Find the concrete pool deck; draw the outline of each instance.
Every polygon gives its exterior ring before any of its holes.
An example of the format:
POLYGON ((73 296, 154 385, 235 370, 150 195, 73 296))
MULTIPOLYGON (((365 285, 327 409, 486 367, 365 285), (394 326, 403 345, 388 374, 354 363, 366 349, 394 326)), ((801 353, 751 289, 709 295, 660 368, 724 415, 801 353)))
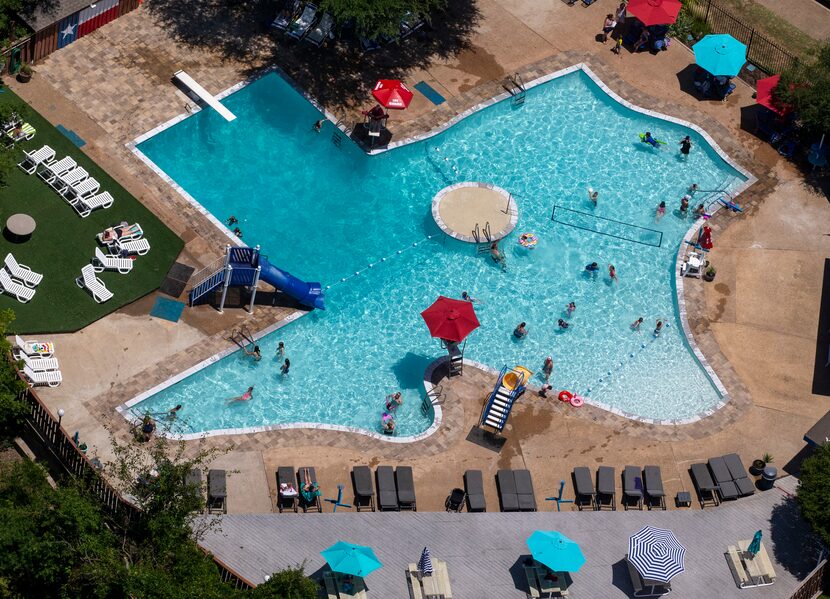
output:
POLYGON ((518 220, 518 209, 509 192, 491 184, 472 182, 463 182, 446 187, 435 196, 432 203, 432 215, 436 223, 444 233, 454 238, 470 243, 478 243, 489 240, 498 241, 512 232, 518 220))
MULTIPOLYGON (((828 220, 828 204, 803 186, 797 173, 764 144, 740 129, 741 110, 752 106, 751 89, 740 83, 728 102, 701 102, 688 92, 690 53, 679 44, 656 56, 623 54, 619 59, 591 38, 617 2, 600 0, 588 10, 559 3, 484 0, 478 3, 482 19, 466 50, 408 73, 406 83, 425 80, 449 100, 436 108, 418 94, 408 110, 396 116, 396 139, 422 133, 499 92, 504 74, 521 71, 533 77, 584 61, 615 91, 636 104, 690 120, 708 131, 732 156, 763 179, 744 197, 753 204, 744 215, 723 214, 716 223, 713 259, 720 272, 713 286, 690 280, 685 286, 690 325, 701 348, 737 401, 697 428, 648 426, 591 409, 568 413, 556 402, 527 401, 519 404, 507 433, 508 443, 499 455, 463 440, 481 409, 481 399, 492 383, 489 375, 471 370, 447 387, 448 401, 463 408, 447 415, 445 435, 406 449, 371 443, 362 438, 322 431, 286 431, 211 440, 212 446, 235 449, 217 459, 217 465, 236 471, 229 480, 230 510, 239 513, 272 510, 273 472, 278 465, 316 464, 326 494, 338 482, 348 483, 348 470, 353 464, 402 463, 414 465, 421 509, 443 509, 444 498, 466 468, 480 468, 490 475, 499 467, 528 467, 533 474, 538 496, 549 495, 575 465, 661 464, 668 493, 689 488, 688 463, 736 450, 747 462, 767 451, 781 468, 802 449, 801 434, 830 407, 828 398, 809 394, 820 282, 818 264, 829 251, 822 224, 828 220)), ((244 79, 257 61, 231 61, 178 43, 141 8, 47 58, 30 84, 10 84, 46 117, 79 133, 88 143, 85 150, 187 241, 183 260, 196 267, 206 265, 222 252, 227 238, 126 151, 127 141, 182 112, 187 99, 168 82, 172 72, 183 66, 214 94, 244 79)), ((114 407, 135 393, 221 349, 223 332, 241 321, 260 329, 240 310, 228 310, 221 319, 209 308, 199 308, 177 325, 151 320, 140 301, 73 336, 58 339, 65 385, 40 392, 50 409, 66 408, 65 424, 104 457, 108 455, 108 425, 121 442, 129 436, 124 420, 114 414, 114 407), (121 352, 109 352, 109 344, 95 342, 115 336, 127 339, 121 352)), ((258 310, 256 318, 264 326, 281 315, 258 310)), ((488 502, 495 501, 495 488, 487 484, 488 502)))

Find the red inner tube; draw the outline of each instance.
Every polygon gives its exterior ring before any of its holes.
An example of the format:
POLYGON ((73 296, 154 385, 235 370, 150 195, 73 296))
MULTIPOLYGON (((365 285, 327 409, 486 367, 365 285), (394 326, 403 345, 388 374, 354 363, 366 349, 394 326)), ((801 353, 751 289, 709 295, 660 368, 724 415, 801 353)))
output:
POLYGON ((573 397, 573 393, 567 390, 562 390, 558 395, 559 400, 562 401, 566 402, 570 402, 573 397))

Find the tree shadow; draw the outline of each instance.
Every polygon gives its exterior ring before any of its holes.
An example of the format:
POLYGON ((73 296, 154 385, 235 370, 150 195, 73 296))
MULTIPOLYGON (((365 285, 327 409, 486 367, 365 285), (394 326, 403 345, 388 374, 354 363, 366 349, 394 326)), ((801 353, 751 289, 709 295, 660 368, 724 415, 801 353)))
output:
POLYGON ((788 497, 778 504, 774 506, 770 518, 772 549, 775 561, 779 564, 798 580, 802 580, 814 569, 818 562, 818 557, 821 550, 821 544, 817 538, 811 531, 808 524, 801 513, 795 497, 788 497))
POLYGON ((271 0, 230 0, 223 2, 199 0, 183 3, 176 0, 149 0, 144 4, 158 24, 184 45, 218 52, 223 59, 239 61, 246 65, 246 76, 256 75, 264 66, 276 64, 323 104, 329 107, 352 108, 366 103, 371 88, 378 78, 402 79, 412 70, 426 67, 435 59, 447 59, 470 47, 469 38, 482 18, 475 0, 453 0, 445 11, 432 15, 432 21, 440 26, 422 28, 406 39, 390 43, 371 53, 361 53, 357 41, 344 34, 320 48, 292 40, 269 28, 278 8, 271 0))

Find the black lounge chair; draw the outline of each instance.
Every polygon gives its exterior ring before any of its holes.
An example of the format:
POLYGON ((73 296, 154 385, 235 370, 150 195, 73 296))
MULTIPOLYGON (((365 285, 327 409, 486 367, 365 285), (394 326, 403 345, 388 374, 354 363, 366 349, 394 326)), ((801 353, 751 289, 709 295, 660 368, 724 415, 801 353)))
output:
POLYGON ((597 492, 596 501, 597 509, 600 510, 607 505, 612 510, 616 510, 615 473, 615 468, 607 466, 600 466, 597 471, 597 492))
POLYGON ((271 27, 281 31, 285 31, 291 22, 298 16, 302 6, 301 0, 288 0, 281 11, 277 15, 271 25, 271 27))
POLYGON ((376 482, 378 497, 378 508, 380 511, 399 510, 399 506, 395 482, 394 469, 390 466, 378 466, 376 470, 376 482))
POLYGON ((643 490, 642 473, 639 467, 627 465, 623 471, 623 504, 626 511, 630 504, 636 505, 642 511, 643 495, 643 490))
POLYGON ((316 19, 317 11, 317 6, 311 3, 306 3, 300 14, 290 22, 286 30, 286 35, 300 41, 308 32, 316 19))
POLYGON ((734 482, 730 473, 722 457, 715 457, 708 460, 709 469, 718 488, 718 492, 722 501, 727 500, 738 499, 739 494, 737 486, 734 482))
POLYGON ((447 512, 454 512, 459 513, 462 509, 467 496, 464 490, 459 488, 454 488, 451 493, 447 498, 445 502, 445 508, 447 512))
POLYGON ((481 470, 467 470, 464 474, 464 483, 466 494, 467 508, 468 512, 486 512, 486 503, 483 488, 483 476, 481 470))
POLYGON ((643 471, 643 479, 647 506, 650 511, 654 505, 661 507, 665 511, 666 510, 665 495, 660 467, 652 465, 646 465, 643 471))
POLYGON ((307 34, 303 40, 317 47, 321 46, 332 36, 331 33, 334 26, 334 18, 328 13, 324 13, 323 15, 317 23, 307 34))
POLYGON ((741 497, 752 495, 755 491, 755 486, 753 482, 750 478, 739 456, 735 453, 724 455, 723 459, 735 484, 741 497))
POLYGON ((297 512, 298 491, 295 486, 295 472, 293 467, 279 467, 276 473, 277 487, 277 507, 280 514, 286 509, 293 509, 294 512, 297 512), (284 495, 281 489, 283 484, 289 486, 294 487, 295 493, 287 495, 284 495))
POLYGON ((193 468, 185 475, 185 485, 191 488, 194 497, 202 498, 202 471, 197 468, 193 468))
POLYGON ((514 470, 503 469, 498 471, 496 477, 497 488, 499 496, 501 511, 506 512, 511 512, 520 511, 519 500, 516 485, 514 470))
POLYGON ((372 476, 370 468, 366 466, 356 466, 352 468, 352 479, 354 491, 354 504, 358 512, 367 508, 374 512, 375 508, 374 490, 372 480, 372 476))
POLYGON ((593 481, 589 467, 577 467, 573 469, 572 475, 575 492, 575 498, 574 503, 580 511, 587 505, 593 510, 597 510, 596 503, 596 494, 593 481))
POLYGON ((300 467, 297 472, 297 489, 299 493, 298 502, 304 513, 306 513, 310 510, 322 513, 322 501, 320 495, 319 486, 314 467, 300 467), (308 492, 303 490, 307 479, 314 483, 314 490, 308 492))
POLYGON ((398 509, 410 509, 417 512, 416 499, 412 469, 410 466, 398 466, 395 471, 395 480, 397 491, 397 495, 398 509))
POLYGON ((537 511, 537 505, 530 472, 527 469, 513 470, 520 511, 537 511))
POLYGON ((707 501, 711 501, 715 506, 719 505, 717 491, 718 487, 713 480, 706 464, 700 463, 690 465, 690 474, 697 493, 701 508, 704 509, 707 501))
POLYGON ((212 469, 208 473, 208 502, 207 500, 208 513, 212 514, 219 513, 227 513, 227 507, 226 470, 212 469))

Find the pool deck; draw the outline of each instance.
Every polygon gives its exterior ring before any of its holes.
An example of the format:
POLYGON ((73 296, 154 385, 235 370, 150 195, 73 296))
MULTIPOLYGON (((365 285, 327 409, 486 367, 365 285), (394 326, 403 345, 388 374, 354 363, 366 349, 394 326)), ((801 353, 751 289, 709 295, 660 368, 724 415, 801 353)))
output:
MULTIPOLYGON (((713 416, 687 426, 658 426, 635 422, 593 407, 567 411, 559 402, 528 397, 517 406, 506 434, 508 441, 499 454, 464 440, 493 381, 490 374, 467 368, 464 376, 446 385, 444 424, 437 434, 415 445, 399 446, 331 431, 297 430, 213 438, 206 445, 233 450, 218 457, 215 465, 235 471, 229 479, 230 511, 253 514, 272 510, 276 466, 315 464, 325 491, 345 480, 354 464, 412 464, 422 510, 443 510, 443 500, 467 468, 481 468, 489 478, 500 467, 530 468, 539 497, 546 496, 578 465, 660 464, 669 495, 689 487, 688 464, 737 450, 747 462, 768 451, 781 469, 796 468, 804 431, 830 408, 829 398, 810 394, 824 256, 830 255, 830 241, 823 228, 830 215, 827 199, 804 186, 799 174, 770 148, 740 128, 744 111, 753 105, 752 90, 741 83, 726 103, 701 101, 690 94, 692 54, 679 43, 658 55, 616 55, 593 39, 605 15, 617 6, 614 0, 599 0, 590 8, 529 0, 482 0, 476 4, 480 17, 465 49, 411 69, 403 76, 408 84, 424 80, 448 99, 437 108, 418 93, 408 111, 394 115, 395 140, 420 135, 504 91, 500 84, 507 73, 518 73, 527 81, 579 63, 587 64, 613 91, 634 104, 690 121, 706 130, 727 153, 761 179, 740 200, 747 210, 741 215, 722 212, 712 222, 716 247, 710 257, 719 270, 715 284, 689 279, 683 284, 688 321, 696 342, 731 395, 729 404, 713 416)), ((37 74, 29 84, 8 83, 48 119, 72 129, 88 142, 84 149, 187 242, 181 260, 199 269, 222 253, 227 237, 138 160, 125 145, 139 135, 183 112, 188 99, 169 82, 173 71, 183 68, 212 93, 223 91, 275 59, 265 37, 251 54, 235 60, 177 42, 142 7, 34 65, 37 74)), ((151 298, 145 298, 76 334, 56 337, 65 381, 61 387, 38 392, 51 409, 65 408, 64 424, 104 458, 110 456, 107 426, 121 442, 129 436, 127 425, 113 409, 123 401, 226 348, 228 331, 242 323, 257 331, 294 312, 292 307, 259 308, 252 318, 240 310, 228 310, 221 318, 210 307, 189 310, 177 325, 148 317, 151 298), (111 352, 110 338, 123 339, 123 351, 111 352)), ((297 66, 302 52, 281 48, 275 60, 302 85, 313 88, 316 82, 297 66)), ((347 121, 358 119, 360 105, 330 105, 331 111, 347 121)), ((495 505, 495 488, 487 485, 488 503, 495 505)))
POLYGON ((497 241, 510 234, 514 229, 519 217, 517 205, 508 191, 491 184, 472 182, 463 182, 443 188, 434 198, 432 204, 432 214, 436 223, 444 233, 454 238, 470 243, 478 243, 490 240, 497 241))

